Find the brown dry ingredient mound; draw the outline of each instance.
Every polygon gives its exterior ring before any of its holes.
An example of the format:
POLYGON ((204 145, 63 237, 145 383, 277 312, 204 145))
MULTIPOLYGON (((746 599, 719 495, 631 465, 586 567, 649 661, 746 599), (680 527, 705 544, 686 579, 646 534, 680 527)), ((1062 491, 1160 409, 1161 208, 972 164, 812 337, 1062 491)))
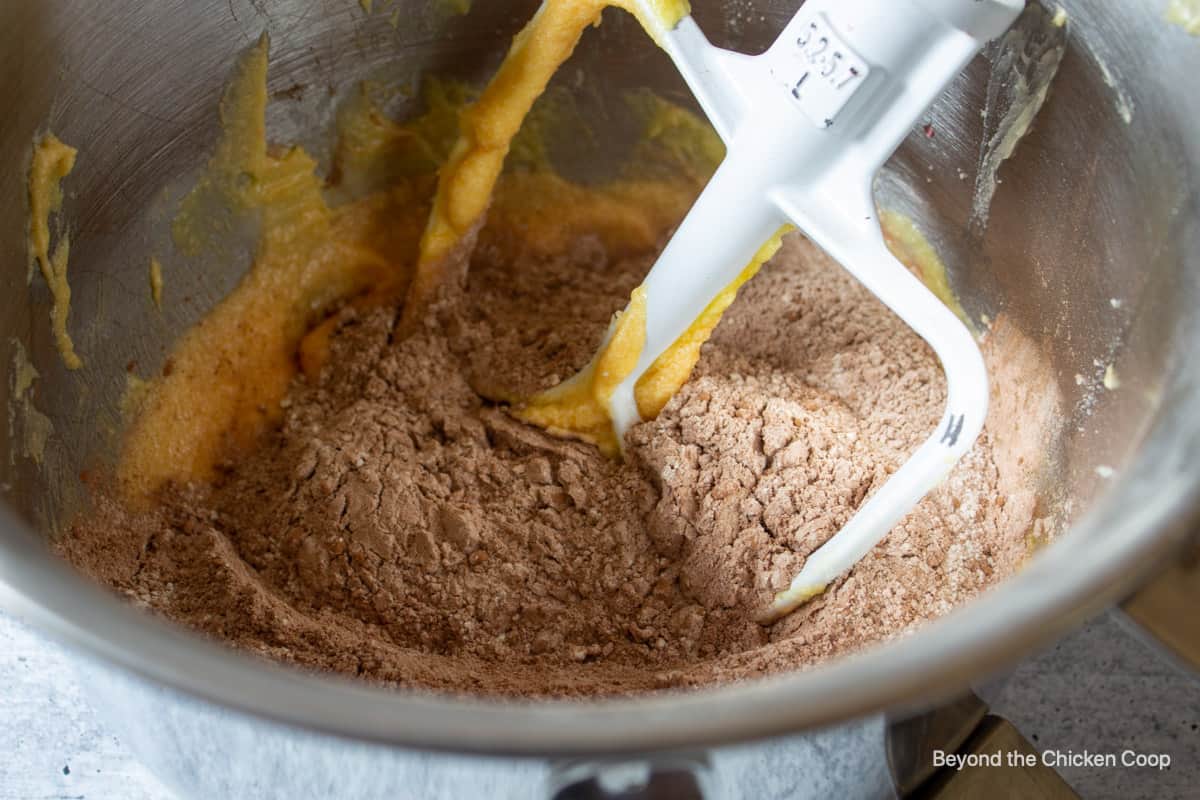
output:
POLYGON ((711 340, 692 379, 658 419, 633 430, 626 463, 608 460, 587 444, 562 440, 519 422, 486 397, 513 397, 553 385, 583 366, 650 261, 610 262, 600 244, 583 239, 569 255, 546 261, 501 259, 484 244, 474 258, 468 291, 413 337, 394 343, 395 310, 341 311, 330 361, 316 386, 298 381, 286 401, 286 422, 252 458, 228 466, 214 486, 173 487, 152 514, 133 515, 107 499, 61 545, 74 563, 165 615, 260 654, 408 686, 511 695, 584 695, 695 685, 802 667, 900 633, 974 596, 1018 567, 1036 519, 1031 479, 1054 405, 1036 352, 1008 329, 992 332, 988 356, 1024 389, 1004 395, 978 445, 951 476, 841 582, 772 629, 755 624, 754 616, 931 431, 941 415, 946 387, 935 358, 910 330, 807 242, 792 236, 779 256, 745 289, 711 340))

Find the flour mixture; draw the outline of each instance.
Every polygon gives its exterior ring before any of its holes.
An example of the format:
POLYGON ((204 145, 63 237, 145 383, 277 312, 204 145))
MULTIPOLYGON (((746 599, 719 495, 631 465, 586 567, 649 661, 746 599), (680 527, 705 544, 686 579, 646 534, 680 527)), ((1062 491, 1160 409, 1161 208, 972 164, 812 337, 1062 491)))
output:
MULTIPOLYGON (((63 544, 69 558, 110 584, 180 621, 264 655, 395 683, 469 692, 552 695, 626 692, 730 680, 802 667, 898 634, 976 595, 1018 567, 1037 522, 1028 461, 1039 449, 1038 394, 998 401, 988 433, 955 473, 840 584, 773 628, 759 627, 754 615, 937 422, 944 399, 940 369, 913 333, 808 244, 797 237, 742 294, 707 347, 693 378, 657 420, 635 429, 625 464, 606 457, 590 444, 562 440, 517 420, 483 397, 538 389, 581 367, 651 259, 610 260, 596 239, 582 238, 564 256, 544 260, 475 258, 467 292, 423 331, 399 344, 390 341, 396 308, 338 312, 329 361, 315 381, 297 380, 284 401, 284 422, 251 456, 225 465, 213 483, 171 487, 152 511, 134 514, 108 501, 63 544), (1016 439, 998 435, 1016 425, 1016 439)), ((1033 349, 999 328, 988 339, 993 369, 1005 373, 998 395, 1040 375, 1033 349)))

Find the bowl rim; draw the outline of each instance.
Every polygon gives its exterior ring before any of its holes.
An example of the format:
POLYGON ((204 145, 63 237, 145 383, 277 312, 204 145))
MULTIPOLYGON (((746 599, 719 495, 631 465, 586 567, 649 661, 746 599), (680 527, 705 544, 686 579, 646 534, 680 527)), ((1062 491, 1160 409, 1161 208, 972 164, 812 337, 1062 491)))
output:
MULTIPOLYGON (((72 570, 4 506, 0 507, 0 584, 10 586, 9 609, 75 650, 158 685, 219 706, 288 725, 345 738, 429 750, 507 756, 599 755, 717 746, 789 734, 890 709, 915 708, 952 693, 1009 664, 1120 598, 1181 546, 1200 519, 1200 462, 1158 463, 1146 471, 1138 469, 1152 446, 1144 446, 1136 463, 1083 519, 1030 560, 1023 570, 971 602, 909 634, 824 665, 735 684, 617 699, 529 701, 462 697, 375 686, 337 676, 307 672, 232 649, 137 608, 72 570)), ((1200 422, 1192 426, 1200 442, 1200 422)))

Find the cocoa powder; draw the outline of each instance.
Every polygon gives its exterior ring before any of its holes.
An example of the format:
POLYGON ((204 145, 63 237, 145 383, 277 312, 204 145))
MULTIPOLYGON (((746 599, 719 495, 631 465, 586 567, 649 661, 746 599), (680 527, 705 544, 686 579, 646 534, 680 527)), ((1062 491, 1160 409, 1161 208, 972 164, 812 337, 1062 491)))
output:
POLYGON ((404 686, 503 695, 582 695, 624 693, 741 679, 810 665, 897 635, 970 599, 1019 567, 1036 520, 1035 480, 1057 413, 1053 382, 1035 347, 1001 323, 986 344, 997 399, 984 436, 952 474, 845 578, 803 608, 768 629, 754 616, 931 432, 942 411, 946 388, 936 358, 908 328, 810 244, 796 235, 739 297, 709 343, 692 378, 657 420, 632 430, 624 463, 515 421, 498 402, 551 386, 582 367, 651 261, 614 261, 590 238, 556 259, 499 257, 484 237, 474 254, 466 290, 443 304, 415 335, 395 341, 396 309, 340 311, 327 365, 313 384, 298 379, 287 398, 285 422, 250 458, 226 465, 214 484, 170 487, 152 511, 137 513, 103 497, 60 544, 67 558, 92 575, 172 619, 261 655, 404 686))

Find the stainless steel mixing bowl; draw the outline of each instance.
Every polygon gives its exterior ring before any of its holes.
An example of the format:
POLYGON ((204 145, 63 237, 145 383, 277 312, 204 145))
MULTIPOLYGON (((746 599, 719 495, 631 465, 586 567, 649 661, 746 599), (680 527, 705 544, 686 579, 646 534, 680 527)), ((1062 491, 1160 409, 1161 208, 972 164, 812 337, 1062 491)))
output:
MULTIPOLYGON (((44 544, 84 499, 78 473, 111 460, 127 363, 146 373, 159 368, 174 338, 233 286, 247 265, 244 257, 185 262, 168 274, 173 301, 160 317, 147 300, 146 267, 150 253, 171 253, 163 211, 190 183, 217 134, 216 101, 234 56, 265 28, 273 35, 270 129, 278 140, 300 140, 329 117, 337 98, 365 76, 405 82, 430 71, 479 78, 487 74, 533 6, 527 1, 477 3, 465 18, 446 14, 439 3, 398 0, 403 13, 394 29, 386 11, 366 16, 356 0, 50 1, 0 4, 0 95, 7 109, 0 139, 0 304, 0 401, 10 402, 14 341, 20 342, 40 374, 33 400, 55 424, 43 465, 23 457, 12 426, 0 426, 0 577, 31 617, 96 662, 225 706, 306 728, 384 744, 497 754, 604 753, 705 746, 797 731, 886 708, 924 703, 999 667, 1129 591, 1185 539, 1200 505, 1200 243, 1196 188, 1200 157, 1200 41, 1163 20, 1164 0, 1062 0, 1069 17, 1065 55, 1043 111, 1013 157, 1001 167, 987 227, 967 224, 986 136, 979 110, 1012 87, 1024 63, 1007 64, 994 49, 976 62, 929 114, 934 137, 915 132, 879 182, 879 204, 913 215, 946 257, 954 284, 972 315, 1008 316, 1050 355, 1070 418, 1047 493, 1071 518, 1070 528, 1010 581, 936 624, 860 655, 802 673, 682 695, 584 704, 483 702, 398 692, 286 670, 237 654, 146 616, 64 569, 44 544), (72 232, 73 329, 87 366, 74 374, 61 367, 48 327, 48 292, 40 279, 27 283, 25 172, 34 135, 47 127, 82 150, 64 211, 72 232), (1075 375, 1092 384, 1111 361, 1123 387, 1088 400, 1075 375)), ((569 78, 578 78, 605 126, 604 99, 622 87, 647 85, 676 98, 687 96, 667 61, 619 14, 610 11, 604 26, 588 35, 569 78)), ((750 51, 764 47, 798 2, 698 1, 697 17, 719 43, 750 51)), ((1045 14, 1022 24, 1045 25, 1045 14)))

